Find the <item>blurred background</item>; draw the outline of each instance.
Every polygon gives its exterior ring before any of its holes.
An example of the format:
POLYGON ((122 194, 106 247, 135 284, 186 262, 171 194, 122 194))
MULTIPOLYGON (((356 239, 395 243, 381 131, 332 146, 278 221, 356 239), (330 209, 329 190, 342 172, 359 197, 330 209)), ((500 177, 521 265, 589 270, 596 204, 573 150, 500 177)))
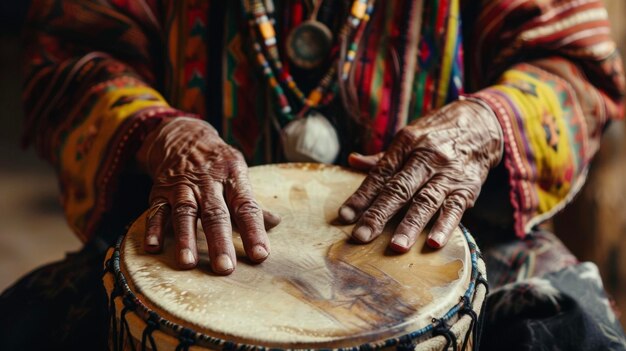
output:
POLYGON ((22 132, 20 40, 20 27, 25 16, 29 1, 0 0, 0 290, 3 290, 19 277, 40 265, 62 259, 66 252, 78 249, 82 244, 73 235, 65 222, 60 204, 56 180, 52 168, 37 157, 32 149, 22 150, 20 146, 20 136, 22 132))
MULTIPOLYGON (((59 202, 55 176, 50 166, 39 160, 32 150, 22 150, 19 145, 22 128, 20 58, 20 27, 27 9, 28 1, 0 0, 0 292, 8 287, 19 277, 40 265, 63 258, 66 252, 76 250, 82 245, 70 231, 64 220, 59 202)), ((616 301, 621 312, 622 323, 626 325, 626 127, 623 122, 612 124, 605 136, 602 147, 594 162, 589 180, 575 201, 550 224, 554 230, 580 259, 593 261, 599 266, 606 288, 616 301)), ((626 58, 626 0, 605 0, 612 22, 613 34, 626 58)))

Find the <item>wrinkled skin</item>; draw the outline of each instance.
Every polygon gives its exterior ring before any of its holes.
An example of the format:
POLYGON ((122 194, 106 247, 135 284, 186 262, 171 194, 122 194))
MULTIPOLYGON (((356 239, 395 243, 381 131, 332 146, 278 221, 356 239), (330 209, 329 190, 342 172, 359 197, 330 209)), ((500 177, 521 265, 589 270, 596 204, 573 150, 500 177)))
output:
POLYGON ((230 274, 236 267, 236 258, 232 238, 232 222, 240 231, 247 257, 254 262, 261 262, 268 257, 270 250, 266 230, 278 224, 279 218, 261 209, 253 197, 247 174, 247 165, 242 155, 223 141, 208 123, 190 118, 182 117, 162 122, 159 127, 148 135, 138 154, 138 159, 152 177, 154 182, 149 201, 151 205, 146 225, 144 248, 147 252, 155 253, 162 250, 164 232, 170 222, 174 231, 177 248, 177 261, 180 268, 187 269, 195 267, 198 261, 196 238, 196 222, 200 218, 206 236, 212 269, 216 274, 230 274))
MULTIPOLYGON (((384 154, 365 156, 352 154, 349 159, 351 167, 370 172, 359 188, 339 209, 339 219, 346 223, 356 223, 352 235, 358 241, 367 243, 379 236, 386 223, 403 207, 408 210, 393 236, 389 247, 398 252, 408 251, 431 218, 439 212, 428 238, 428 245, 437 248, 444 246, 466 209, 472 207, 489 172, 501 159, 503 142, 501 129, 492 111, 478 102, 465 100, 453 103, 418 120, 400 131, 384 154)), ((178 265, 186 269, 197 266, 196 221, 200 217, 207 240, 212 268, 216 274, 229 274, 235 269, 236 260, 232 237, 232 224, 240 229, 247 256, 254 262, 261 262, 269 256, 269 245, 266 230, 278 224, 280 220, 277 216, 262 210, 252 196, 245 160, 239 152, 225 143, 208 123, 190 118, 178 118, 163 122, 158 129, 150 133, 138 154, 138 159, 155 181, 150 196, 150 209, 147 221, 144 245, 145 251, 155 253, 161 251, 166 227, 171 223, 176 237, 178 265)))
POLYGON ((427 242, 432 248, 439 248, 445 245, 454 229, 458 225, 465 210, 472 207, 480 192, 481 187, 490 169, 498 164, 502 156, 503 139, 501 129, 493 112, 487 107, 476 101, 462 100, 448 105, 416 121, 399 131, 385 153, 371 156, 351 155, 349 162, 355 168, 370 172, 359 188, 339 209, 339 219, 346 223, 356 223, 351 236, 359 242, 368 243, 380 235, 386 223, 403 208, 407 207, 407 211, 392 237, 390 248, 398 252, 407 252, 435 213, 439 214, 430 231, 427 242))

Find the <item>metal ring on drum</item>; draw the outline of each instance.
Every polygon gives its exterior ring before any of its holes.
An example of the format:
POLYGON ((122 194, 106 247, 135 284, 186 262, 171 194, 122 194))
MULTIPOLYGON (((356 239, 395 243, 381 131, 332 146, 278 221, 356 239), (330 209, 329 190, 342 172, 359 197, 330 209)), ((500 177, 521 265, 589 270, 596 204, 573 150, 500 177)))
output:
POLYGON ((473 238, 464 227, 457 228, 445 248, 434 250, 425 245, 426 233, 422 234, 412 249, 404 254, 391 253, 387 247, 396 223, 390 223, 379 238, 366 245, 356 244, 349 239, 353 225, 341 225, 336 222, 337 209, 364 179, 364 175, 341 167, 316 164, 283 164, 250 168, 249 174, 255 196, 263 208, 271 209, 282 217, 282 223, 268 233, 272 251, 267 261, 257 265, 246 260, 239 234, 234 232, 234 240, 239 261, 236 272, 226 277, 211 274, 205 239, 200 227, 197 239, 200 262, 197 269, 182 272, 175 267, 173 238, 166 238, 163 253, 156 255, 144 253, 142 244, 146 213, 140 217, 108 253, 104 283, 110 300, 112 349, 155 349, 160 350, 201 349, 314 349, 369 350, 377 349, 426 350, 469 349, 476 346, 481 311, 487 290, 485 267, 473 238))

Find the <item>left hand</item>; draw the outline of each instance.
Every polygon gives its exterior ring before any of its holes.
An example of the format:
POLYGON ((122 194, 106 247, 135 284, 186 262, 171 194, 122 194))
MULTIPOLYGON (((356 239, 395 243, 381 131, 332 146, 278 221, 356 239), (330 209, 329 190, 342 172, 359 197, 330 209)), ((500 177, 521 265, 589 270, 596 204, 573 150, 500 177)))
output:
POLYGON ((439 215, 430 232, 427 243, 432 247, 439 248, 445 245, 454 229, 458 226, 465 210, 472 207, 480 192, 481 187, 490 169, 499 163, 502 156, 503 140, 501 128, 493 111, 481 103, 469 100, 462 100, 450 104, 416 121, 399 131, 383 156, 364 156, 352 155, 348 161, 355 168, 364 169, 371 168, 369 174, 355 193, 348 198, 339 210, 339 219, 346 223, 356 223, 351 236, 364 244, 379 236, 389 220, 407 204, 408 209, 403 219, 396 229, 390 244, 391 249, 400 252, 408 251, 431 218, 439 211, 439 215))

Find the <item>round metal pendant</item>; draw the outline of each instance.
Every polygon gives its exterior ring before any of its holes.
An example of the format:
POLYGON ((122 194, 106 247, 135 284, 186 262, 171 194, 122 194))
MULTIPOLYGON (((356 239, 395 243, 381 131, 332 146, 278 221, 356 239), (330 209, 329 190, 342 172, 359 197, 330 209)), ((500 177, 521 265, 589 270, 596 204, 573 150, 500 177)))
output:
POLYGON ((327 26, 320 22, 314 20, 310 20, 304 22, 293 29, 290 33, 287 39, 287 54, 290 60, 297 66, 301 68, 308 69, 314 68, 318 66, 327 58, 332 46, 333 35, 327 26))

